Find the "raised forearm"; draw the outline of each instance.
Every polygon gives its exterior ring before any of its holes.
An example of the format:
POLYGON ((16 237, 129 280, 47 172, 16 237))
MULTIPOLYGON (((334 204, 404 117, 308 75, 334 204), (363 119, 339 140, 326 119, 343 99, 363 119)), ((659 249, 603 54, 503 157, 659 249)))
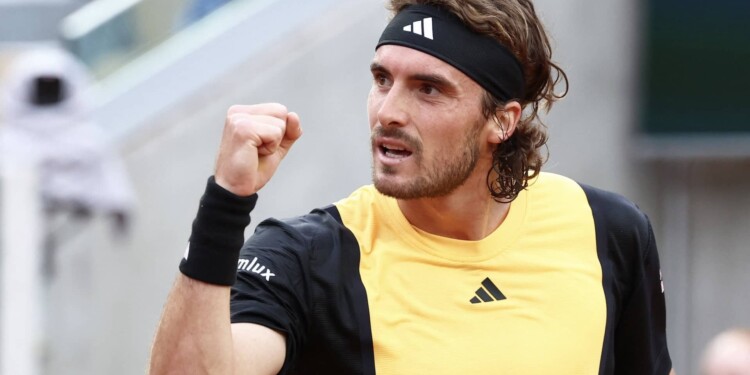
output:
POLYGON ((230 326, 229 303, 230 287, 214 285, 191 279, 185 275, 179 274, 168 298, 156 335, 151 354, 149 369, 150 375, 173 374, 233 374, 234 351, 230 326))
POLYGON ((244 231, 257 198, 256 192, 267 183, 294 143, 302 134, 298 116, 279 104, 272 103, 247 106, 233 106, 228 111, 216 166, 215 180, 210 178, 194 223, 188 248, 180 266, 180 272, 169 296, 154 341, 149 368, 149 374, 232 374, 236 372, 244 374, 275 374, 280 370, 285 358, 285 337, 281 334, 263 326, 245 324, 232 328, 230 320, 230 285, 234 284, 239 251, 243 241, 244 231), (243 349, 240 355, 236 354, 233 342, 243 349))

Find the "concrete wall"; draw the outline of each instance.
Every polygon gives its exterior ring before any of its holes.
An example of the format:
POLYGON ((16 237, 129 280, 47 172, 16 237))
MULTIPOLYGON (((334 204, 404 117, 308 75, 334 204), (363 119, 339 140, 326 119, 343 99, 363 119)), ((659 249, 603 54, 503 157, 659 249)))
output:
POLYGON ((750 226, 750 199, 747 193, 750 186, 750 160, 708 160, 700 161, 664 162, 657 165, 659 186, 653 193, 659 198, 662 218, 660 222, 663 270, 668 289, 669 329, 671 349, 680 368, 696 369, 702 352, 709 339, 723 330, 733 327, 750 327, 750 272, 750 238, 747 231, 750 226))
MULTIPOLYGON (((288 42, 247 63, 171 111, 161 115, 147 132, 135 134, 122 147, 140 200, 132 238, 125 242, 111 242, 101 222, 74 237, 60 256, 60 275, 51 300, 57 323, 51 330, 55 339, 49 366, 57 374, 139 374, 144 368, 154 330, 185 245, 204 181, 210 175, 226 108, 231 104, 279 101, 301 114, 305 134, 262 194, 253 221, 269 216, 287 217, 339 199, 358 186, 369 182, 370 168, 365 100, 370 82, 368 67, 375 43, 387 16, 378 0, 343 5, 289 38, 288 42)), ((652 217, 660 245, 669 307, 669 335, 673 359, 679 374, 695 374, 696 357, 710 336, 729 325, 750 325, 749 253, 750 203, 746 193, 750 187, 749 162, 656 163, 638 159, 637 145, 631 141, 635 118, 638 19, 635 2, 602 2, 591 0, 537 0, 537 7, 554 37, 558 60, 570 75, 571 93, 549 115, 551 157, 547 170, 569 175, 577 180, 620 192, 634 200, 652 217)))

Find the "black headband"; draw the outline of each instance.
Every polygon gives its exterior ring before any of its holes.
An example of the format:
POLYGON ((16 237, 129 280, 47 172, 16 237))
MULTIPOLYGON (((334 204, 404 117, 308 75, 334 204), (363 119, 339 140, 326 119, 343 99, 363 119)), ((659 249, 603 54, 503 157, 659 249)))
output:
POLYGON ((524 89, 524 80, 522 67, 516 58, 507 48, 491 37, 479 34, 471 30, 455 15, 438 7, 426 5, 411 5, 399 12, 384 30, 375 50, 383 45, 392 44, 412 48, 431 55, 451 65, 464 73, 501 101, 519 100, 523 99, 524 89))

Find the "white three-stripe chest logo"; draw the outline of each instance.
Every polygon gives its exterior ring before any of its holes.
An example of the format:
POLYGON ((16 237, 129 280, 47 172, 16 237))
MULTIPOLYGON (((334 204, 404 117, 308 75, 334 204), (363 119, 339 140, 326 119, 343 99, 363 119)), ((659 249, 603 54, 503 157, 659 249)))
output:
POLYGON ((404 26, 402 30, 409 32, 419 35, 421 35, 431 40, 434 40, 433 31, 433 27, 432 18, 430 17, 422 20, 413 22, 411 25, 404 26))

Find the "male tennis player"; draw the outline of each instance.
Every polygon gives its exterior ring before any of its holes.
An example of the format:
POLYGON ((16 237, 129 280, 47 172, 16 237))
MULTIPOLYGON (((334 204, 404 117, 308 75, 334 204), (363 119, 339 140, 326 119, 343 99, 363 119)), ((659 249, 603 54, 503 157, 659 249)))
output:
POLYGON ((167 302, 152 352, 151 373, 294 374, 666 374, 672 369, 665 338, 665 306, 657 252, 648 218, 631 203, 618 195, 588 187, 561 176, 541 172, 546 134, 537 112, 557 99, 555 84, 567 80, 562 70, 552 62, 549 41, 530 0, 391 0, 394 17, 379 39, 371 66, 373 82, 367 105, 372 136, 373 186, 362 187, 343 200, 292 220, 265 220, 243 247, 243 232, 258 195, 301 133, 299 117, 278 103, 232 107, 228 113, 215 173, 207 184, 178 277, 167 302))

